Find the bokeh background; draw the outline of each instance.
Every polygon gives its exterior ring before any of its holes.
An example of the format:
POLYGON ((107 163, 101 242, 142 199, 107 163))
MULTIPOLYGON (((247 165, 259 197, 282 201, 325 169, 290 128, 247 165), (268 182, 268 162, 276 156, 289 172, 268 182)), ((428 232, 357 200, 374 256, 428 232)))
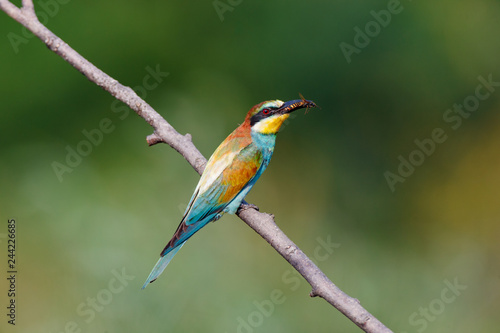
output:
MULTIPOLYGON (((212 1, 54 1, 34 1, 49 28, 106 73, 136 90, 181 133, 191 133, 195 143, 206 158, 241 121, 250 107, 266 99, 296 100, 301 93, 322 108, 295 114, 279 136, 273 162, 247 198, 266 212, 273 212, 279 225, 341 289, 352 296, 395 332, 497 332, 500 307, 500 172, 500 86, 500 38, 500 2, 491 0, 426 2, 418 1, 346 1, 218 1, 218 11, 212 1), (447 141, 435 144, 434 152, 419 161, 415 140, 430 139, 435 128, 442 129, 447 141), (443 117, 455 105, 468 101, 473 109, 455 130, 443 117), (340 43, 355 45, 356 27, 364 31, 368 23, 372 37, 346 60, 340 43), (402 160, 412 155, 419 165, 391 187, 386 179, 387 171, 397 175, 402 160), (373 13, 389 8, 399 10, 377 31, 373 13), (495 82, 479 91, 490 96, 473 105, 480 77, 495 82), (335 245, 327 256, 319 246, 328 240, 335 245), (157 69, 163 73, 156 82, 147 76, 157 69)), ((145 138, 153 130, 141 119, 81 75, 1 11, 0 16, 0 158, 1 274, 5 277, 7 219, 17 219, 18 307, 16 327, 6 324, 7 282, 1 277, 2 332, 360 332, 356 326, 322 300, 308 297, 310 288, 270 246, 235 216, 226 216, 202 230, 182 249, 159 280, 144 290, 139 289, 177 226, 199 177, 180 155, 164 144, 148 148, 145 138), (108 129, 89 154, 67 166, 68 149, 84 149, 85 133, 98 129, 104 118, 108 129), (53 166, 56 161, 72 170, 57 176, 53 166), (280 301, 269 305, 277 293, 280 301)))

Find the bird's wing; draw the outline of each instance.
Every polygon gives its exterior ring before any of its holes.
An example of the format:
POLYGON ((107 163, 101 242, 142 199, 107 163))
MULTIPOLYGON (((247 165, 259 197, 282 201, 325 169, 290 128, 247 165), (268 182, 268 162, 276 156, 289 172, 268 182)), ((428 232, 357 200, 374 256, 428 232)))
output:
POLYGON ((224 208, 240 193, 256 174, 262 163, 262 154, 252 143, 237 150, 232 149, 230 150, 221 145, 212 156, 208 163, 182 220, 172 238, 162 252, 162 257, 184 242, 196 232, 223 212, 224 208))

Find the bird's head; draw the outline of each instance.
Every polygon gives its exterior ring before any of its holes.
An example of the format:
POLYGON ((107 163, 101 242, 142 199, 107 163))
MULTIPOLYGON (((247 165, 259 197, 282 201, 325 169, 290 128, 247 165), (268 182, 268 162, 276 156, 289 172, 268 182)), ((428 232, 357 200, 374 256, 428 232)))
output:
POLYGON ((303 99, 299 100, 294 100, 285 102, 278 100, 265 101, 254 106, 248 113, 245 122, 249 122, 252 131, 263 134, 276 134, 285 120, 289 117, 290 113, 301 108, 317 107, 315 103, 311 101, 303 99))

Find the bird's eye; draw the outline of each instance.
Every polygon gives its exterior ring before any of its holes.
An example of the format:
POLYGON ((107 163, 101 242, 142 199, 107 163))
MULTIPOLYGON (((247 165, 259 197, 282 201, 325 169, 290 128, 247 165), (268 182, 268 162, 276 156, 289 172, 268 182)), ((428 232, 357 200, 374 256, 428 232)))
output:
POLYGON ((266 108, 262 110, 262 114, 264 115, 268 115, 270 113, 270 109, 266 108))

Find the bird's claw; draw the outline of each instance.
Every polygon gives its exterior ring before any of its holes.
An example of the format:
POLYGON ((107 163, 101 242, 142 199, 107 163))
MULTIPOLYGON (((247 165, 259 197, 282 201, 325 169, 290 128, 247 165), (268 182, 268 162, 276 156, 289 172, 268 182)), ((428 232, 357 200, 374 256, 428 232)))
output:
POLYGON ((238 213, 245 210, 250 209, 254 209, 258 211, 259 211, 259 207, 253 204, 247 203, 246 201, 242 201, 238 209, 238 213))

